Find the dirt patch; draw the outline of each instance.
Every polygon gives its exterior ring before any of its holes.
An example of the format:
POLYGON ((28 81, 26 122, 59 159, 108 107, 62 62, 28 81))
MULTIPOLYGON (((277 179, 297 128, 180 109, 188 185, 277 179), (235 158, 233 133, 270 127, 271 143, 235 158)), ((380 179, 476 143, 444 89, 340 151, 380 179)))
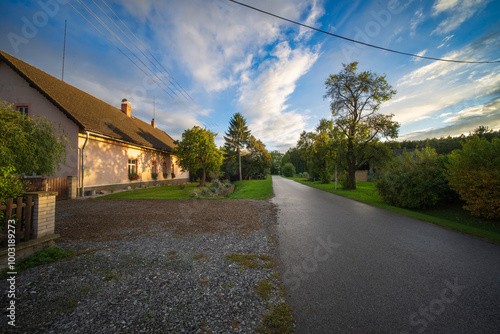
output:
POLYGON ((152 234, 168 230, 179 236, 193 234, 214 233, 228 231, 247 233, 260 229, 275 221, 275 207, 267 201, 239 200, 220 199, 216 200, 133 200, 112 199, 108 200, 72 200, 56 202, 56 225, 55 232, 62 236, 56 242, 87 241, 99 241, 120 240, 142 234, 152 234))

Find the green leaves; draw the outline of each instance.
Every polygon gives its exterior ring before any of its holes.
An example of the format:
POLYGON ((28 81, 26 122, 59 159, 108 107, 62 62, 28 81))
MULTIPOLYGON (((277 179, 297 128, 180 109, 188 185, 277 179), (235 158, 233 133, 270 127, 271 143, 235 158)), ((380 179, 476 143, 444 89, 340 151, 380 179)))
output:
POLYGON ((180 141, 173 141, 177 146, 173 153, 179 158, 178 162, 183 171, 188 171, 195 172, 201 168, 203 171, 202 179, 199 186, 205 186, 206 173, 211 171, 218 172, 222 163, 223 158, 222 153, 217 147, 214 141, 214 139, 217 134, 208 130, 195 126, 191 129, 185 130, 180 141))
POLYGON ((0 101, 0 148, 0 166, 14 166, 17 173, 30 175, 34 173, 41 175, 53 175, 59 168, 60 164, 65 162, 66 146, 70 148, 70 143, 62 128, 56 129, 52 123, 43 117, 38 117, 34 118, 25 116, 14 110, 6 102, 0 101))

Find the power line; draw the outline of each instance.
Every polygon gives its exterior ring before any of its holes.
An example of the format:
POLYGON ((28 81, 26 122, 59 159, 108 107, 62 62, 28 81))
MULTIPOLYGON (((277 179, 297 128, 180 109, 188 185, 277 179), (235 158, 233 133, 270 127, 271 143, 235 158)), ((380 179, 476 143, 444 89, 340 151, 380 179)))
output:
MULTIPOLYGON (((185 90, 169 72, 156 58, 148 49, 139 39, 121 19, 104 0, 101 0, 106 6, 125 27, 132 35, 143 47, 151 56, 163 69, 172 79, 182 91, 181 92, 185 97, 189 97, 195 104, 196 102, 185 90)), ((170 80, 168 81, 172 83, 170 80)))
POLYGON ((437 58, 424 56, 395 50, 386 48, 363 42, 349 38, 329 32, 295 21, 283 17, 260 9, 234 0, 228 0, 234 3, 265 14, 279 19, 285 21, 322 33, 351 42, 378 49, 398 54, 419 58, 424 59, 447 62, 459 63, 476 64, 483 64, 500 63, 500 60, 492 61, 478 61, 458 60, 437 58))

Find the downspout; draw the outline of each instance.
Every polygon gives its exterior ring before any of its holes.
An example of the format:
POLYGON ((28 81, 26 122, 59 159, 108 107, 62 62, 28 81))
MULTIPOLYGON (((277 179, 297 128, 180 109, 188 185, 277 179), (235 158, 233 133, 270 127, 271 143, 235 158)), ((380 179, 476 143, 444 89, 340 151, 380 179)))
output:
POLYGON ((80 196, 83 197, 84 195, 84 150, 89 138, 89 132, 86 130, 84 130, 86 134, 86 138, 81 150, 81 191, 80 196))

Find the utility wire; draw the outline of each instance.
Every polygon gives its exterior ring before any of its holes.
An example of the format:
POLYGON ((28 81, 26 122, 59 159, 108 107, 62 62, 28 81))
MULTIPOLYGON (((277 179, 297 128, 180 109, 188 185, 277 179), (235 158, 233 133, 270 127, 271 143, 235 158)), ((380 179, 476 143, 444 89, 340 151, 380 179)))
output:
MULTIPOLYGON (((75 0, 92 16, 116 39, 141 63, 160 81, 168 88, 177 96, 177 94, 157 75, 131 50, 127 46, 98 16, 81 0, 75 0)), ((79 12, 76 8, 72 6, 73 10, 74 9, 97 30, 112 44, 149 78, 161 89, 169 96, 178 103, 180 102, 186 106, 190 110, 194 111, 185 101, 177 97, 177 98, 172 95, 167 91, 152 77, 147 73, 136 63, 127 55, 116 45, 105 36, 101 31, 79 12)), ((67 4, 69 2, 66 0, 67 4)))
MULTIPOLYGON (((106 6, 125 27, 132 35, 142 46, 148 53, 163 69, 172 79, 177 85, 181 90, 180 92, 187 98, 188 98, 195 103, 197 102, 189 95, 189 94, 177 81, 161 63, 156 58, 148 49, 139 39, 121 19, 104 0, 101 1, 106 5, 106 6)), ((167 78, 171 83, 173 82, 171 81, 167 78)))
POLYGON ((500 60, 492 61, 478 61, 458 60, 437 58, 408 53, 386 48, 374 45, 356 40, 335 34, 289 19, 283 17, 260 9, 234 0, 228 0, 234 3, 265 14, 279 19, 285 21, 322 33, 351 42, 378 49, 398 54, 419 58, 424 59, 447 62, 459 63, 474 64, 483 64, 500 63, 500 60))

